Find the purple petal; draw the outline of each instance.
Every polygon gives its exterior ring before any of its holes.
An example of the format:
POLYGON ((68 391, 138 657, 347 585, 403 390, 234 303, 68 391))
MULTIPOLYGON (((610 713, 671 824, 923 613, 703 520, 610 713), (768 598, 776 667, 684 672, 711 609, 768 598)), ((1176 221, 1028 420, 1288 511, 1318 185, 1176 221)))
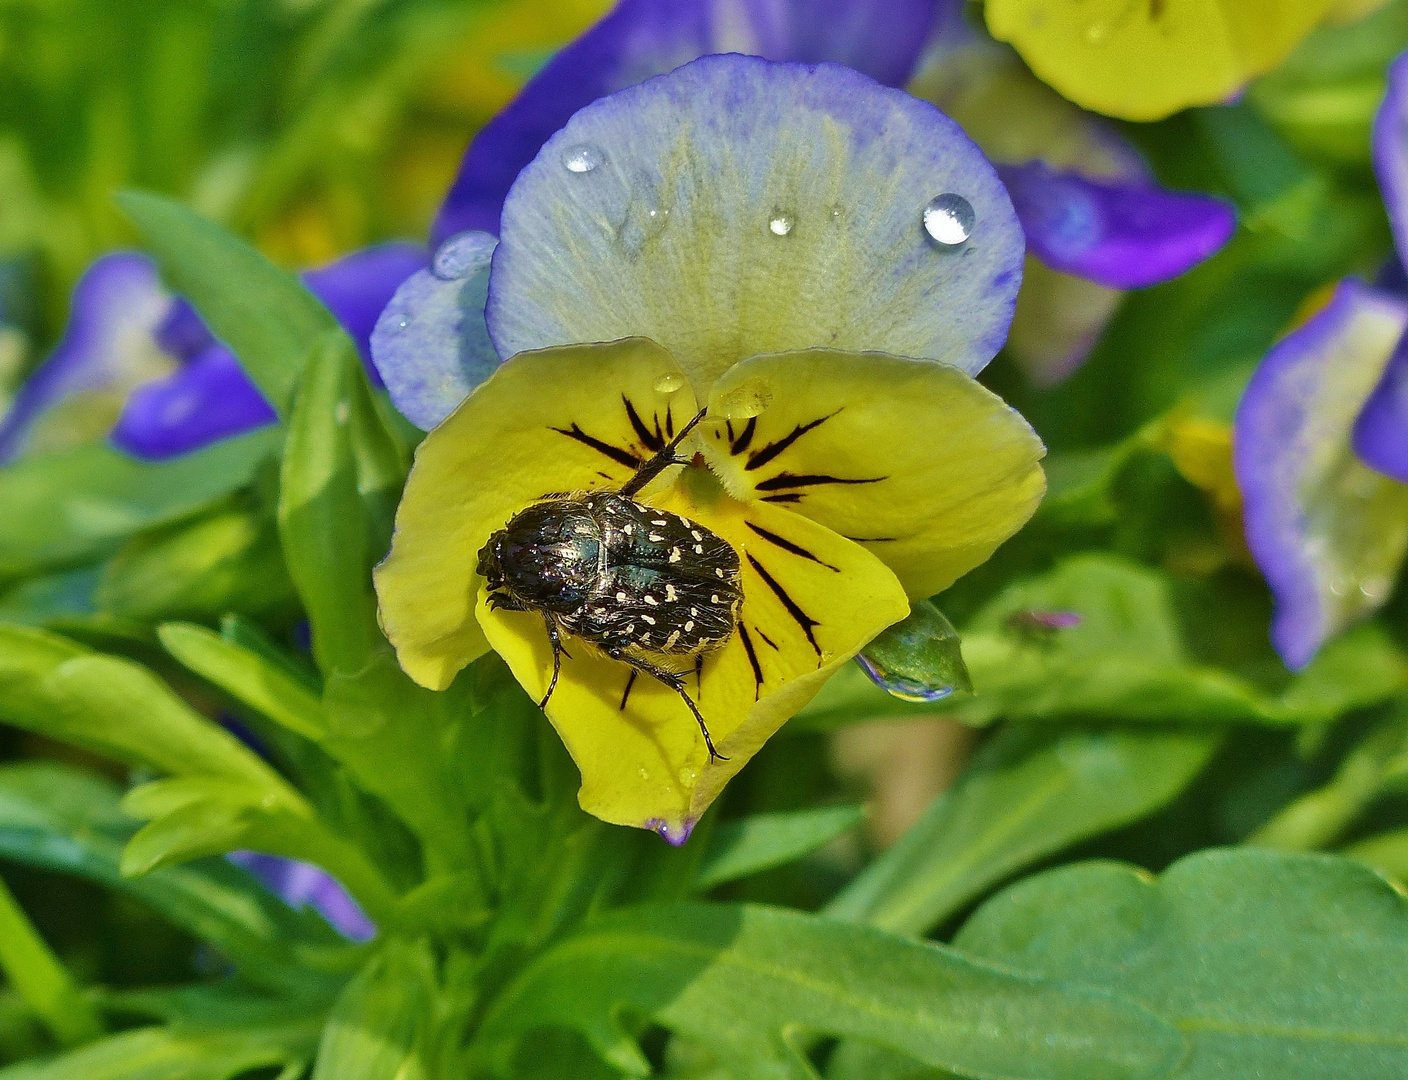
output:
POLYGON ((1360 459, 1375 470, 1400 482, 1408 483, 1408 335, 1399 343, 1381 379, 1356 421, 1353 434, 1353 447, 1360 459))
POLYGON ((1142 288, 1176 277, 1221 249, 1232 236, 1236 223, 1235 211, 1228 203, 1207 196, 1177 193, 1149 184, 1090 179, 1073 172, 1057 172, 1043 162, 997 166, 1026 234, 1029 250, 1052 268, 1074 274, 1116 289, 1142 288))
POLYGON ((1351 429, 1408 324, 1408 303, 1353 281, 1343 282, 1326 308, 1274 346, 1252 378, 1239 405, 1234 428, 1234 467, 1243 502, 1247 543, 1277 602, 1271 640, 1289 667, 1303 667, 1331 634, 1380 606, 1387 597, 1408 543, 1408 488, 1370 470, 1356 459, 1350 445, 1351 429))
MULTIPOLYGON (((101 257, 90 266, 74 289, 69 325, 54 352, 22 386, 0 426, 0 462, 11 460, 25 450, 44 427, 73 423, 79 437, 85 426, 77 413, 90 400, 102 424, 93 436, 100 438, 116 407, 110 399, 119 401, 130 387, 168 372, 175 360, 160 349, 153 335, 171 303, 150 260, 136 253, 120 253, 101 257), (66 413, 54 412, 63 404, 66 413)), ((61 444, 64 440, 63 431, 50 436, 61 444)))
POLYGON ((1009 200, 992 167, 956 124, 932 106, 839 65, 776 64, 748 56, 709 56, 578 111, 519 177, 505 205, 500 244, 493 257, 486 321, 499 355, 562 344, 647 336, 673 353, 698 389, 746 355, 820 347, 880 351, 947 362, 975 375, 1005 341, 1021 276, 1024 243, 1009 200))
POLYGON ((497 241, 487 233, 469 231, 450 238, 438 250, 432 270, 421 270, 402 283, 381 317, 371 337, 372 356, 398 411, 427 432, 448 416, 463 399, 499 365, 499 358, 488 336, 484 314, 491 256, 497 241))
POLYGON ((1401 258, 1408 252, 1408 53, 1404 53, 1389 67, 1387 92, 1375 117, 1372 134, 1372 154, 1375 171, 1398 251, 1401 258))
MULTIPOLYGON (((429 257, 423 246, 406 243, 388 243, 354 252, 327 266, 305 272, 300 276, 308 289, 323 302, 357 344, 364 359, 369 361, 371 356, 369 340, 378 318, 402 282, 428 265, 429 257)), ((375 368, 368 362, 367 369, 374 381, 378 380, 375 368)))
POLYGON ((157 328, 155 334, 156 340, 164 350, 184 362, 193 358, 215 343, 215 339, 199 315, 186 299, 178 296, 174 298, 165 316, 157 328))
POLYGON ((122 450, 150 461, 175 456, 275 421, 277 415, 245 373, 231 351, 217 342, 171 375, 145 384, 133 390, 111 435, 111 441, 122 450))
POLYGON ((317 911, 344 936, 354 941, 366 941, 376 936, 376 928, 342 886, 324 870, 313 865, 281 857, 251 852, 233 852, 227 858, 251 873, 290 906, 296 909, 307 906, 317 911))
POLYGON ((610 14, 554 57, 509 106, 475 136, 431 233, 435 244, 460 231, 477 230, 498 235, 501 207, 514 180, 552 134, 564 126, 575 112, 597 99, 672 70, 705 54, 729 52, 747 53, 781 61, 845 63, 887 85, 902 86, 912 72, 938 11, 961 8, 959 0, 623 0, 610 14))

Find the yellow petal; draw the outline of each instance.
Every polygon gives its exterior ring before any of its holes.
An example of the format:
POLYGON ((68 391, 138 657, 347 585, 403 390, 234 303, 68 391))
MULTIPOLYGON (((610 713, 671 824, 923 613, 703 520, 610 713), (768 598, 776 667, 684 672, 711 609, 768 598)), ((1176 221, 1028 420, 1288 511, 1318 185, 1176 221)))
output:
MULTIPOLYGON (((706 526, 732 544, 741 554, 743 593, 738 632, 720 649, 705 656, 698 677, 691 657, 659 658, 665 667, 688 674, 685 687, 702 712, 718 752, 729 760, 711 762, 695 719, 674 690, 603 655, 578 638, 566 637, 561 676, 545 711, 583 774, 579 801, 585 810, 609 822, 654 829, 678 844, 725 785, 779 727, 813 696, 830 675, 882 629, 907 615, 909 605, 895 576, 863 548, 798 515, 764 504, 742 504, 727 496, 706 469, 689 467, 679 481, 646 501, 706 526)), ((530 695, 540 699, 546 692, 552 669, 552 652, 540 615, 489 609, 482 594, 478 614, 488 638, 530 695)))
POLYGON ((879 354, 814 350, 751 358, 735 366, 714 385, 702 440, 706 458, 734 497, 784 506, 868 547, 895 572, 911 597, 930 597, 985 560, 1033 514, 1044 492, 1043 444, 1022 417, 967 374, 946 365, 879 354))
POLYGON ((1273 69, 1335 4, 1337 0, 988 0, 984 10, 990 32, 1013 45, 1037 75, 1075 103, 1106 114, 1132 120, 1158 120, 1190 105, 1210 105, 1223 102, 1255 76, 1273 69))
POLYGON ((521 508, 553 492, 618 487, 696 411, 694 397, 673 358, 653 342, 639 338, 606 344, 567 346, 518 355, 505 363, 420 444, 398 512, 392 550, 375 572, 382 624, 404 670, 417 682, 432 689, 446 688, 459 670, 488 648, 473 612, 478 594, 477 555, 489 536, 521 508))

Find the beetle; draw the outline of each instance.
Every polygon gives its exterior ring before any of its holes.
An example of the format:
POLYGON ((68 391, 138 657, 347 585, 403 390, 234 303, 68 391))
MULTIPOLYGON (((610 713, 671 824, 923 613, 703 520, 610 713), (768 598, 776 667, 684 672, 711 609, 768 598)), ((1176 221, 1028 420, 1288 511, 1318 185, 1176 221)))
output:
POLYGON ((491 608, 540 614, 553 650, 553 674, 539 708, 546 708, 560 676, 564 633, 576 637, 606 655, 676 691, 696 719, 712 761, 721 760, 699 708, 685 688, 684 675, 665 666, 671 658, 693 658, 698 672, 706 655, 723 647, 737 629, 742 598, 740 559, 732 545, 701 523, 636 502, 635 496, 664 469, 689 460, 675 455, 676 449, 705 415, 703 409, 666 445, 643 463, 619 490, 548 495, 520 511, 490 537, 478 554, 478 573, 486 580, 491 608))

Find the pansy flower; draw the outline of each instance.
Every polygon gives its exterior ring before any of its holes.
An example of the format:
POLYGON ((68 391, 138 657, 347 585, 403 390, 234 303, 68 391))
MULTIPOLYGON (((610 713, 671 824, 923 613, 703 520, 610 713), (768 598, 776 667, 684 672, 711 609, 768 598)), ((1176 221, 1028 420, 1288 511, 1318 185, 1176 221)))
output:
MULTIPOLYGON (((460 240, 441 278, 479 281, 488 301, 484 334, 506 361, 467 397, 430 350, 401 349, 383 370, 394 399, 407 415, 440 421, 421 444, 398 513, 391 553, 375 574, 383 626, 405 671, 436 690, 492 647, 555 725, 582 772, 581 805, 596 816, 682 840, 726 782, 826 679, 883 628, 981 562, 1031 515, 1044 489, 1040 442, 1024 421, 972 378, 1003 344, 1020 278, 1024 243, 1009 200, 993 169, 956 125, 931 106, 839 65, 780 64, 733 54, 707 57, 582 108, 521 173, 504 204, 500 239, 460 240), (610 618, 612 604, 646 612, 631 634, 662 646, 654 662, 678 676, 712 736, 713 754, 681 692, 566 631, 554 683, 553 617, 503 604, 480 575, 481 550, 516 514, 549 498, 597 499, 621 489, 702 411, 672 465, 634 497, 667 515, 641 523, 660 569, 623 586, 606 574, 580 583, 583 616, 610 618), (693 656, 668 653, 671 635, 693 633, 690 593, 668 568, 680 564, 696 576, 739 574, 742 599, 723 643, 693 656), (675 517, 700 534, 667 544, 675 517)), ((413 334, 417 314, 408 284, 377 333, 413 334)), ((578 543, 569 529, 551 542, 578 543)))
MULTIPOLYGON (((25 454, 60 449, 110 436, 116 446, 139 457, 160 460, 274 421, 274 413, 226 346, 216 340, 188 303, 164 290, 153 262, 141 254, 122 252, 96 259, 74 289, 69 326, 56 349, 22 387, 0 425, 0 463, 25 454)), ((408 244, 388 244, 359 251, 328 266, 304 272, 303 279, 356 340, 369 364, 369 338, 376 320, 399 284, 426 264, 424 249, 408 244)))
MULTIPOLYGON (((930 100, 957 120, 998 163, 1029 241, 1028 275, 1010 345, 1018 359, 1039 384, 1052 384, 1069 374, 1086 356, 1126 290, 1171 279, 1222 248, 1235 228, 1235 213, 1222 200, 1161 189, 1133 148, 1114 131, 1038 83, 1009 47, 997 45, 968 26, 960 0, 751 0, 622 0, 607 17, 558 54, 474 140, 436 221, 432 237, 439 243, 466 232, 497 235, 505 195, 521 170, 575 111, 595 99, 709 53, 740 52, 778 61, 835 61, 930 100)), ((398 366, 397 351, 440 350, 439 373, 466 391, 498 363, 473 318, 462 317, 481 298, 486 278, 466 268, 461 277, 423 273, 415 282, 417 296, 396 315, 408 320, 408 334, 385 337, 386 367, 398 366)), ((459 261, 487 270, 488 252, 481 250, 459 261)))
MULTIPOLYGON (((1277 344, 1255 372, 1239 406, 1234 431, 1236 475, 1243 494, 1247 543, 1276 598, 1272 641, 1289 667, 1306 665, 1329 636, 1381 606, 1390 594, 1408 546, 1408 295, 1396 286, 1375 287, 1349 279, 1339 285, 1328 305, 1277 344)), ((1373 136, 1374 163, 1400 258, 1408 251, 1408 58, 1405 54, 1391 67, 1388 93, 1376 117, 1373 136)))

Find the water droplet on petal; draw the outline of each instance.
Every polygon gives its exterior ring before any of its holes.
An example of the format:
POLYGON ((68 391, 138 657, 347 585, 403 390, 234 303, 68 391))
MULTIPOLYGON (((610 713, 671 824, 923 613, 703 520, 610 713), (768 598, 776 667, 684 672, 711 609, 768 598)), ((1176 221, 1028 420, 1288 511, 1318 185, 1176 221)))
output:
POLYGON ((579 174, 589 173, 601 165, 604 159, 600 150, 590 144, 580 144, 571 147, 564 151, 562 157, 563 164, 568 171, 579 174))
POLYGON ((661 375, 655 380, 653 385, 656 392, 664 394, 674 393, 684 386, 685 380, 681 374, 674 372, 668 372, 661 375))
POLYGON ((946 682, 927 682, 889 671, 875 660, 859 654, 856 659, 859 665, 874 682, 892 696, 904 701, 916 703, 934 702, 946 698, 955 692, 957 688, 954 684, 946 682))
POLYGON ((722 395, 712 411, 725 420, 745 420, 761 415, 770 404, 773 396, 771 388, 763 379, 750 379, 722 395))
POLYGON ((650 774, 644 766, 638 768, 638 776, 643 781, 649 780, 650 774))
POLYGON ((776 236, 783 237, 790 235, 794 227, 794 216, 782 211, 775 211, 770 218, 768 226, 771 233, 776 236))
POLYGON ((681 768, 678 775, 680 784, 687 788, 693 786, 698 776, 697 770, 691 767, 686 766, 681 768))
POLYGON ((922 215, 923 227, 932 240, 942 247, 951 248, 964 244, 971 236, 976 220, 976 215, 970 202, 962 196, 955 193, 944 193, 933 198, 924 209, 922 215))
POLYGON ((433 274, 440 279, 452 281, 464 279, 485 266, 493 249, 493 239, 482 232, 466 231, 450 237, 442 243, 435 253, 431 267, 433 274))

